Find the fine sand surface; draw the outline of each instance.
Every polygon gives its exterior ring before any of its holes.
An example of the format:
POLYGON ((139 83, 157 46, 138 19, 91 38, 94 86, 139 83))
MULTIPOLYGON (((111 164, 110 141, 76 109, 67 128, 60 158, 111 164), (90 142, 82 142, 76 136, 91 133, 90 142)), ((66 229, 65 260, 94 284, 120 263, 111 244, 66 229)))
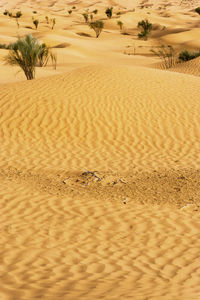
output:
POLYGON ((57 70, 53 69, 50 63, 46 68, 37 68, 35 81, 26 81, 24 75, 18 68, 4 65, 3 58, 9 52, 0 48, 0 274, 0 300, 97 300, 200 300, 200 295, 200 93, 200 58, 185 63, 179 64, 168 70, 160 70, 160 61, 152 55, 151 50, 164 43, 172 45, 176 51, 187 49, 194 51, 200 48, 200 17, 193 11, 200 1, 129 1, 83 1, 71 2, 62 0, 54 1, 33 1, 3 0, 0 4, 0 44, 14 42, 17 36, 30 33, 51 46, 58 59, 57 70), (87 10, 91 11, 96 8, 98 12, 94 19, 104 18, 105 28, 97 40, 94 33, 83 21, 82 13, 87 10), (155 26, 148 41, 137 40, 137 22, 147 17, 155 26), (17 30, 15 20, 1 14, 6 9, 13 11, 21 10, 20 26, 17 30), (106 20, 104 12, 108 5, 113 5, 115 14, 111 20, 106 20), (45 22, 45 15, 56 18, 56 26, 52 31, 45 22), (40 20, 38 31, 26 27, 32 26, 32 16, 40 20), (121 34, 117 25, 117 20, 123 21, 125 35, 121 34), (71 15, 66 12, 76 5, 71 15), (120 17, 115 15, 117 11, 121 11, 120 17))

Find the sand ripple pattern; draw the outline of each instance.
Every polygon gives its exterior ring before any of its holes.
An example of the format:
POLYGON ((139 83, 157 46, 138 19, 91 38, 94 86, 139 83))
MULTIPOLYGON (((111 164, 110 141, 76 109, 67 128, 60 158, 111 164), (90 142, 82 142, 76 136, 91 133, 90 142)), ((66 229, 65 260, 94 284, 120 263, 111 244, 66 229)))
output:
POLYGON ((178 64, 175 67, 171 68, 170 67, 170 71, 179 72, 179 73, 183 73, 196 76, 200 76, 200 59, 199 57, 190 61, 178 64))
POLYGON ((111 67, 94 66, 86 67, 64 74, 33 81, 1 85, 0 94, 1 113, 0 120, 0 137, 1 149, 0 164, 3 168, 8 166, 36 169, 55 168, 75 170, 93 169, 102 170, 124 170, 163 167, 200 167, 200 140, 199 121, 200 111, 199 92, 200 78, 187 75, 143 68, 111 67))
POLYGON ((147 206, 125 205, 117 200, 113 202, 92 198, 87 201, 82 197, 74 199, 41 193, 25 185, 20 185, 5 179, 1 179, 0 193, 1 229, 0 241, 1 245, 0 252, 0 273, 1 279, 0 298, 4 300, 33 300, 40 299, 49 300, 60 299, 64 300, 89 299, 136 299, 165 300, 172 299, 197 300, 200 296, 200 256, 199 247, 200 229, 199 214, 192 211, 173 210, 166 208, 147 206))

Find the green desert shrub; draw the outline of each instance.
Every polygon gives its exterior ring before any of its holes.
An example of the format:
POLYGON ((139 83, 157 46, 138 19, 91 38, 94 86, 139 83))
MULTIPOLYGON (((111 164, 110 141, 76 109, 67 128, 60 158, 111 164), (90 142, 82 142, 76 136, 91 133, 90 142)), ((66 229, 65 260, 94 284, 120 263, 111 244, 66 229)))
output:
POLYGON ((139 22, 138 23, 138 28, 142 28, 142 31, 138 34, 138 38, 142 39, 147 40, 148 36, 150 33, 152 29, 152 23, 151 23, 146 19, 147 20, 143 20, 139 22))
POLYGON ((4 49, 9 50, 14 48, 15 43, 11 43, 9 44, 0 44, 0 49, 4 49))
POLYGON ((72 10, 68 10, 69 15, 72 14, 72 10))
POLYGON ((198 7, 195 9, 195 13, 196 11, 200 16, 200 7, 198 7))
POLYGON ((92 22, 89 24, 90 28, 91 28, 95 31, 96 35, 96 38, 98 38, 101 33, 103 29, 104 25, 103 21, 99 20, 92 22))
POLYGON ((38 28, 39 22, 36 18, 35 20, 34 18, 33 23, 36 29, 38 28))
POLYGON ((18 18, 20 18, 22 15, 21 11, 19 11, 17 12, 15 17, 18 18))
POLYGON ((3 13, 4 15, 8 15, 9 13, 8 9, 7 11, 6 9, 3 13))
POLYGON ((0 49, 9 49, 8 46, 9 45, 4 44, 0 44, 0 49))
POLYGON ((88 14, 87 13, 83 13, 82 16, 83 16, 86 23, 88 22, 88 14))
POLYGON ((167 69, 174 66, 175 65, 177 61, 176 54, 174 48, 170 45, 161 45, 157 51, 154 49, 151 50, 152 53, 160 58, 162 62, 162 66, 166 69, 167 69))
POLYGON ((188 50, 184 50, 180 52, 179 55, 179 61, 188 61, 196 58, 200 56, 200 50, 196 52, 189 52, 188 50))
POLYGON ((117 24, 120 28, 121 31, 123 28, 123 22, 121 21, 117 21, 117 24))
POLYGON ((92 11, 94 12, 92 13, 97 14, 98 12, 98 10, 96 9, 92 11))
POLYGON ((27 79, 27 80, 31 80, 35 78, 35 69, 37 65, 44 66, 47 64, 49 57, 51 58, 51 52, 49 48, 44 44, 40 44, 36 38, 32 37, 32 35, 28 35, 24 38, 18 38, 18 40, 14 43, 12 45, 10 49, 9 53, 4 59, 7 65, 8 64, 14 66, 16 65, 20 67, 23 71, 27 79))
POLYGON ((112 17, 113 7, 110 7, 106 9, 105 13, 110 20, 112 17))
POLYGON ((121 12, 117 12, 116 14, 117 16, 121 15, 121 12))
POLYGON ((53 30, 56 23, 56 19, 54 18, 52 19, 51 20, 51 29, 53 30))

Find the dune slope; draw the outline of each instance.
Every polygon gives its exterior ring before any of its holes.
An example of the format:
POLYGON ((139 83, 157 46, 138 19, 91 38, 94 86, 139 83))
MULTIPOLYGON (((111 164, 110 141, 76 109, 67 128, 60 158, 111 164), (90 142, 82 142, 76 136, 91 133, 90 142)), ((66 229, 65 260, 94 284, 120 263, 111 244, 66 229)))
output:
POLYGON ((33 81, 1 86, 1 142, 2 148, 0 165, 4 166, 8 164, 22 169, 28 165, 32 169, 53 168, 57 166, 61 169, 69 168, 75 170, 79 169, 115 170, 126 171, 135 168, 178 167, 199 167, 199 141, 200 135, 198 123, 200 110, 199 95, 200 78, 181 74, 143 68, 111 67, 94 66, 82 68, 66 74, 33 81))
POLYGON ((58 75, 28 82, 2 84, 0 92, 1 110, 0 202, 1 220, 1 299, 46 299, 136 299, 166 300, 171 299, 196 299, 200 296, 199 263, 199 195, 194 193, 200 176, 193 171, 180 176, 179 168, 199 168, 199 129, 198 124, 200 107, 198 90, 200 79, 193 76, 143 68, 115 67, 105 67, 98 65, 81 68, 62 75, 58 75), (156 176, 148 175, 137 178, 137 171, 157 171, 156 176), (99 170, 101 181, 89 173, 81 172, 99 170), (186 182, 193 177, 194 186, 186 182), (170 167, 177 169, 172 175, 170 167), (164 173, 160 173, 160 168, 165 169, 164 173), (152 190, 152 186, 159 187, 152 190))

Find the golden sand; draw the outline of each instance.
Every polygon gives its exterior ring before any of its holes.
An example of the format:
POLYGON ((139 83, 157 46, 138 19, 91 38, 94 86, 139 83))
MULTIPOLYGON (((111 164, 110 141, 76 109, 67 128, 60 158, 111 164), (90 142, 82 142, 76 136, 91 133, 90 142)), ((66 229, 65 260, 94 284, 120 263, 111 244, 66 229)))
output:
POLYGON ((5 65, 2 59, 7 54, 7 50, 0 49, 0 228, 0 300, 94 300, 98 299, 111 300, 200 300, 200 223, 199 219, 200 207, 200 129, 199 125, 200 115, 200 58, 176 66, 167 71, 155 68, 160 61, 149 53, 151 49, 163 43, 170 44, 178 50, 200 48, 200 35, 199 16, 193 12, 199 1, 146 1, 100 1, 91 5, 90 1, 67 3, 63 1, 11 1, 1 1, 0 14, 0 43, 14 42, 17 36, 30 33, 51 46, 58 57, 58 65, 55 71, 50 64, 45 68, 37 68, 35 81, 26 81, 23 73, 18 68, 5 65), (104 10, 109 5, 115 6, 112 20, 105 20, 105 28, 98 40, 81 15, 87 8, 91 11, 97 8, 99 13, 94 18, 105 18, 104 10), (154 25, 152 36, 146 41, 137 40, 137 22, 147 17, 154 25), (17 30, 16 21, 1 13, 6 9, 14 11, 21 10, 23 15, 19 20, 21 26, 17 30), (57 18, 55 27, 52 31, 45 22, 45 15, 57 18), (38 31, 29 28, 32 24, 32 15, 40 20, 38 31), (125 36, 119 32, 118 20, 123 20, 125 36), (66 11, 76 6, 70 17, 66 11), (117 18, 116 11, 122 11, 121 17, 117 18))

